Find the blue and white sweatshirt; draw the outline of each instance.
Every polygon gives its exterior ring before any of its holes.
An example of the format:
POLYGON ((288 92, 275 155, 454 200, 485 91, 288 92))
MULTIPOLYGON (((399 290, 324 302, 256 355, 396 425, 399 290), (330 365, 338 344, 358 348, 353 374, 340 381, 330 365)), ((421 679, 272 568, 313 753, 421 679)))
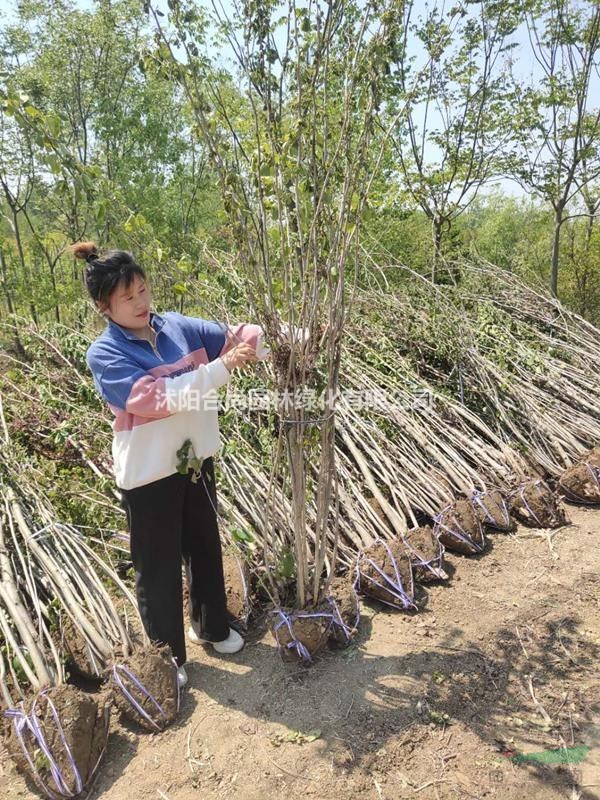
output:
POLYGON ((201 460, 216 453, 221 446, 216 398, 206 403, 205 398, 230 381, 231 374, 220 357, 241 340, 257 348, 259 356, 265 356, 261 341, 263 333, 261 326, 245 323, 233 326, 171 312, 160 314, 151 311, 150 323, 156 332, 156 351, 149 341, 141 339, 110 319, 104 332, 88 347, 86 358, 96 388, 114 414, 112 452, 114 473, 117 486, 126 490, 147 484, 177 472, 177 453, 186 439, 190 439, 196 456, 201 460))

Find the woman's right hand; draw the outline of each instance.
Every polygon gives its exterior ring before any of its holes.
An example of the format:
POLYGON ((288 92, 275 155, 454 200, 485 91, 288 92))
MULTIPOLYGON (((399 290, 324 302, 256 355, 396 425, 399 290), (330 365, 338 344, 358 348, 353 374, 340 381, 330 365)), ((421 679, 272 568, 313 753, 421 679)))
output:
POLYGON ((254 363, 258 361, 255 349, 249 344, 244 342, 234 346, 232 349, 220 357, 226 368, 231 372, 236 368, 241 368, 250 363, 254 363))

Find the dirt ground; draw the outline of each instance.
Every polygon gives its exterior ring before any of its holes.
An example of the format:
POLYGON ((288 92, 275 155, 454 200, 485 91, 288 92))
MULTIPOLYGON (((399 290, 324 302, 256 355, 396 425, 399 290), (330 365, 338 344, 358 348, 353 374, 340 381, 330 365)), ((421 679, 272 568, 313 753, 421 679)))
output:
MULTIPOLYGON (((357 642, 347 650, 326 653, 311 669, 281 663, 266 627, 253 627, 244 651, 225 660, 201 646, 189 646, 189 683, 178 722, 161 735, 143 733, 114 719, 107 754, 86 800, 184 800, 228 798, 243 800, 275 800, 301 795, 324 799, 443 800, 454 798, 501 798, 505 800, 553 800, 557 798, 600 798, 600 683, 598 661, 600 650, 600 510, 567 507, 571 525, 553 533, 518 529, 516 534, 491 534, 489 551, 477 558, 449 557, 450 582, 428 587, 420 614, 392 612, 365 603, 357 642), (572 763, 555 763, 567 752, 572 763)), ((8 761, 3 759, 0 794, 3 800, 34 797, 8 761)))

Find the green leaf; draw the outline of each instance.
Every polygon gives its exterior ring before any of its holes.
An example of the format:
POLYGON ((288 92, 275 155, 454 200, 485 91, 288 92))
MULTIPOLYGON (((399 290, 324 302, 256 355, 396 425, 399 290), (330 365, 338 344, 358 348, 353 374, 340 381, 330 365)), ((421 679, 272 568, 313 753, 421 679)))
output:
POLYGON ((290 579, 294 576, 295 572, 295 564, 293 555, 291 552, 287 552, 281 559, 279 563, 279 573, 283 578, 290 579))
POLYGON ((61 127, 62 127, 60 118, 55 114, 50 113, 46 117, 46 124, 49 131, 53 137, 58 137, 61 132, 61 127))
POLYGON ((254 537, 251 533, 246 530, 239 528, 235 528, 231 530, 232 538, 236 541, 245 542, 249 542, 254 541, 254 537))

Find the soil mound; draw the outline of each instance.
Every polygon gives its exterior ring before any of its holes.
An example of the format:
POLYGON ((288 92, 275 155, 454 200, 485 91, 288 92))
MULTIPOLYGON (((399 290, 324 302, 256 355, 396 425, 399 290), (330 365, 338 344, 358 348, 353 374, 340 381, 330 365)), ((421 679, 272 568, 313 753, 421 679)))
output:
POLYGON ((114 703, 125 716, 148 730, 155 731, 164 729, 174 720, 179 709, 179 690, 177 680, 177 667, 168 646, 162 647, 151 646, 141 648, 127 658, 114 664, 111 673, 114 703))
POLYGON ((479 517, 469 500, 459 500, 445 509, 435 519, 435 533, 444 546, 451 551, 466 555, 471 555, 483 552, 486 545, 483 527, 479 517))
POLYGON ((435 535, 431 526, 422 526, 408 531, 402 538, 412 565, 415 580, 422 582, 447 579, 447 575, 443 569, 445 547, 435 535))
POLYGON ((105 751, 108 734, 110 711, 110 697, 105 693, 91 696, 69 684, 49 688, 28 699, 17 708, 8 711, 4 723, 4 737, 6 746, 18 769, 46 795, 62 797, 71 797, 83 791, 92 779, 105 751))
POLYGON ((410 559, 402 542, 387 542, 380 540, 364 550, 358 555, 357 574, 357 588, 359 592, 395 608, 404 609, 415 608, 414 597, 414 584, 413 573, 410 559))
POLYGON ((549 528, 556 528, 566 523, 564 510, 559 507, 557 496, 541 478, 521 484, 509 497, 509 506, 511 514, 524 524, 530 527, 549 528))

